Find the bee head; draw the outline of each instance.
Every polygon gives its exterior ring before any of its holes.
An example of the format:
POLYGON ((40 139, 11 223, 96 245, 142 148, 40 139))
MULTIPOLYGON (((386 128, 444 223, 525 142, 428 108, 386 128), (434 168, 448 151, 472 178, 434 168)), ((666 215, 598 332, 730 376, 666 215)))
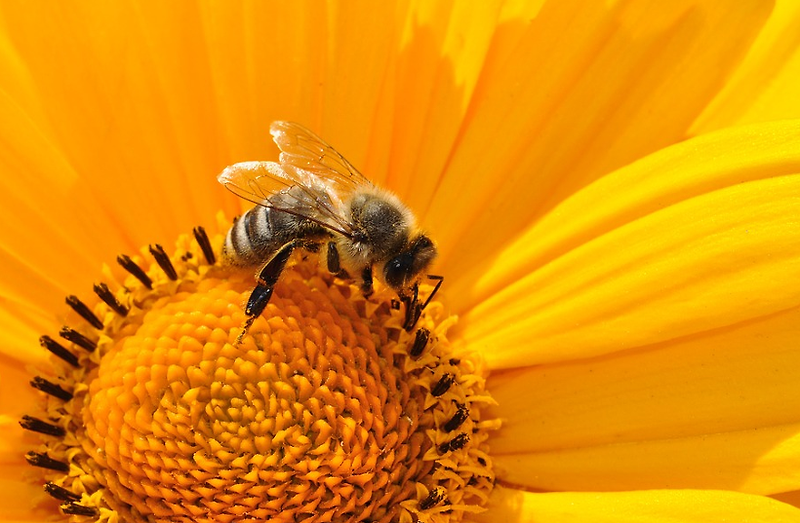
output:
POLYGON ((387 284, 400 294, 411 286, 418 278, 420 274, 426 270, 436 256, 437 252, 433 243, 425 234, 421 234, 411 240, 403 250, 387 262, 384 267, 384 279, 387 284))

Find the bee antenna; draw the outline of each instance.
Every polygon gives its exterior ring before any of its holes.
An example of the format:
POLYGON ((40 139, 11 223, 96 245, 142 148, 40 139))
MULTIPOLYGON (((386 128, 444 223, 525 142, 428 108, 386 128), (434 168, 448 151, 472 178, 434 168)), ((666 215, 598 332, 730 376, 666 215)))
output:
POLYGON ((435 286, 426 300, 422 306, 420 310, 424 310, 432 300, 439 290, 443 283, 444 276, 438 275, 427 275, 428 279, 437 281, 435 286))

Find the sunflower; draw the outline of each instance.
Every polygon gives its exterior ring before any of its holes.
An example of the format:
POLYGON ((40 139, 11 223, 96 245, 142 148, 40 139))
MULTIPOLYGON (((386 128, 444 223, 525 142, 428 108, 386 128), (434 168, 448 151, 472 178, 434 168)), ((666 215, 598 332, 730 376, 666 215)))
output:
POLYGON ((36 521, 54 516, 79 521, 702 521, 799 521, 800 461, 800 119, 797 95, 800 8, 789 2, 558 2, 454 3, 50 3, 0 4, 4 205, 2 209, 2 456, 1 521, 36 521), (214 176, 236 161, 276 159, 268 130, 272 120, 294 120, 319 133, 371 180, 400 196, 438 245, 435 273, 446 276, 442 288, 411 329, 405 305, 383 286, 367 298, 354 283, 321 270, 314 253, 298 253, 282 275, 271 302, 237 344, 253 274, 221 262, 223 235, 247 206, 214 182, 214 176))

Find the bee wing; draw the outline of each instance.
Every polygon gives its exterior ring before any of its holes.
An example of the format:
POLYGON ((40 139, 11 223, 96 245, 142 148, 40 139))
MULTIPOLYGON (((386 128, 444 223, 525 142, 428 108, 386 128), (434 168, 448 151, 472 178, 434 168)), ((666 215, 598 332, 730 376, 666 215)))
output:
POLYGON ((341 194, 351 193, 360 186, 366 185, 371 186, 371 182, 365 177, 336 150, 318 136, 304 127, 296 123, 284 121, 276 121, 271 124, 270 131, 274 140, 281 152, 280 157, 281 166, 288 172, 300 171, 297 176, 315 176, 323 179, 337 191, 341 194))
POLYGON ((288 172, 275 162, 259 161, 251 161, 238 163, 225 168, 217 178, 219 182, 236 195, 255 204, 291 214, 310 220, 328 229, 347 236, 352 236, 353 230, 349 223, 340 216, 341 201, 337 195, 325 190, 312 188, 313 180, 302 173, 288 172), (281 193, 286 206, 279 206, 270 201, 271 197, 281 193), (298 187, 299 191, 289 192, 292 187, 298 187))

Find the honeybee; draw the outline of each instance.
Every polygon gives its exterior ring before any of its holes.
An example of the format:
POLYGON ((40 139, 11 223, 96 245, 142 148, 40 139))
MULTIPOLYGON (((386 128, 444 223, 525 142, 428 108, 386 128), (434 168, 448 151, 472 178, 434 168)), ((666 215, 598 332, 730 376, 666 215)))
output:
POLYGON ((223 249, 223 257, 233 265, 259 268, 256 274, 256 285, 245 308, 247 319, 239 338, 239 342, 253 321, 263 312, 272 295, 274 288, 292 253, 296 248, 318 253, 323 250, 329 272, 345 277, 355 275, 359 278, 361 291, 366 297, 372 293, 374 276, 394 290, 406 307, 404 328, 411 330, 426 306, 442 284, 443 276, 428 275, 436 284, 426 302, 420 303, 418 291, 422 277, 436 257, 437 251, 433 241, 418 229, 414 215, 397 196, 374 185, 329 144, 299 124, 275 120, 269 130, 280 151, 279 162, 263 161, 241 162, 228 167, 218 176, 218 181, 235 194, 258 205, 242 215, 228 231, 223 249))

